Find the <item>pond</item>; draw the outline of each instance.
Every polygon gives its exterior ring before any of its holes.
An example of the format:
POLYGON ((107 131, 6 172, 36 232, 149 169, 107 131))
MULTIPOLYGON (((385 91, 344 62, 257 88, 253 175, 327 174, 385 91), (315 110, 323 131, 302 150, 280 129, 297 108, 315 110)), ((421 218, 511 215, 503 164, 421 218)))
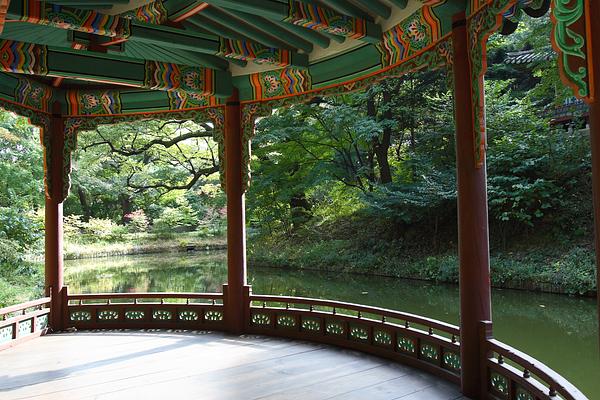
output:
MULTIPOLYGON (((600 357, 598 353, 596 323, 596 302, 592 299, 510 290, 493 290, 493 313, 495 336, 500 340, 529 354, 550 366, 581 389, 591 399, 600 398, 600 357)), ((373 276, 250 267, 249 280, 255 293, 325 298, 376 306, 414 313, 457 324, 459 306, 457 286, 373 276)), ((225 252, 166 254, 65 261, 66 280, 70 293, 115 292, 219 292, 226 279, 225 252)))

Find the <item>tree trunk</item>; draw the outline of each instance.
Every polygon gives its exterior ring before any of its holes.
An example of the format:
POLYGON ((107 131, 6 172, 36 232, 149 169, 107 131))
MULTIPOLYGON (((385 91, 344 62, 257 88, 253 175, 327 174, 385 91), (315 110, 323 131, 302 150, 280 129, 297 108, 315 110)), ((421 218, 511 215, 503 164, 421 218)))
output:
MULTIPOLYGON (((384 127, 382 138, 375 150, 380 174, 380 180, 382 184, 392 183, 391 171, 388 158, 388 154, 391 143, 392 128, 389 126, 384 127)), ((384 105, 388 106, 392 98, 391 94, 387 89, 383 93, 383 101, 384 105)), ((383 114, 385 120, 389 121, 393 118, 391 107, 387 107, 383 114)))
POLYGON ((122 222, 126 224, 126 215, 130 214, 132 211, 131 199, 130 196, 122 192, 119 196, 119 200, 121 205, 122 213, 122 222))
MULTIPOLYGON (((390 127, 384 127, 383 134, 381 140, 377 137, 374 137, 372 141, 372 146, 377 163, 379 172, 379 179, 380 183, 385 184, 392 182, 391 172, 388 157, 388 153, 391 142, 391 137, 392 131, 390 127)), ((367 114, 375 120, 377 116, 377 112, 374 99, 370 97, 367 102, 367 114)), ((391 100, 391 93, 387 90, 383 92, 383 104, 387 105, 391 100)), ((383 117, 387 120, 392 119, 392 113, 390 108, 383 113, 383 117)))
POLYGON ((88 222, 91 216, 91 211, 86 191, 80 186, 79 185, 77 191, 81 207, 82 207, 83 217, 84 221, 88 222))

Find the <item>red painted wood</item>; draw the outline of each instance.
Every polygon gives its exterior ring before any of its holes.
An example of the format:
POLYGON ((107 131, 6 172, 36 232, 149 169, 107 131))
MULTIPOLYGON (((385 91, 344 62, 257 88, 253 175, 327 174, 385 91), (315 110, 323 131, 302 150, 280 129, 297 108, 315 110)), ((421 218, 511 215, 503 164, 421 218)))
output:
POLYGON ((209 6, 208 4, 203 2, 197 5, 191 9, 187 12, 183 14, 178 17, 171 20, 173 22, 182 22, 196 14, 200 12, 209 6))
MULTIPOLYGON (((592 174, 595 221, 595 241, 597 273, 597 282, 600 282, 600 22, 600 5, 598 1, 593 1, 589 0, 590 21, 597 21, 594 23, 590 23, 589 26, 591 35, 588 39, 592 39, 592 54, 591 69, 590 73, 593 77, 594 81, 592 97, 589 113, 592 161, 592 174)), ((598 319, 600 328, 600 290, 597 290, 598 296, 598 319)), ((599 341, 600 339, 600 329, 599 331, 599 341)))
POLYGON ((242 189, 242 150, 241 109, 237 89, 234 89, 234 94, 227 101, 225 109, 224 134, 225 138, 226 181, 227 203, 227 245, 228 279, 226 304, 227 323, 232 333, 241 333, 244 328, 244 288, 246 284, 246 243, 245 220, 245 206, 244 193, 242 189))
POLYGON ((0 0, 0 35, 3 31, 4 25, 6 21, 6 14, 8 10, 10 4, 10 0, 0 0))
POLYGON ((45 281, 46 295, 52 296, 51 307, 52 311, 50 321, 50 325, 53 330, 62 330, 62 292, 64 284, 63 267, 63 206, 62 202, 63 168, 64 125, 60 110, 60 105, 57 101, 54 105, 50 131, 43 134, 50 134, 52 155, 51 164, 46 166, 47 174, 51 177, 52 187, 48 188, 48 195, 45 202, 45 281))
POLYGON ((473 110, 477 105, 472 103, 472 89, 469 45, 464 14, 454 21, 452 37, 454 50, 454 77, 457 167, 458 207, 458 229, 460 274, 460 315, 462 376, 461 389, 466 396, 476 399, 481 397, 485 383, 481 378, 481 355, 483 350, 480 345, 479 330, 480 321, 491 320, 491 300, 489 256, 486 175, 485 156, 483 154, 482 167, 476 168, 474 133, 473 110))

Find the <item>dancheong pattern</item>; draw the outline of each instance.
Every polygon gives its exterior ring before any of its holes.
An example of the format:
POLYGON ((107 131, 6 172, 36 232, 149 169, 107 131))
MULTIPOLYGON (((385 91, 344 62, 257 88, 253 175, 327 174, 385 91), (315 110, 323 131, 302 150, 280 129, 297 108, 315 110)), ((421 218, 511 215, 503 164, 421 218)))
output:
POLYGON ((104 91, 89 91, 69 90, 66 94, 66 98, 70 115, 90 115, 117 114, 121 112, 121 104, 119 92, 106 90, 104 91))
POLYGON ((149 89, 169 91, 172 90, 180 90, 201 95, 210 95, 214 94, 214 78, 212 70, 207 68, 185 66, 176 64, 151 61, 146 61, 145 66, 145 70, 144 87, 149 89))
POLYGON ((209 96, 200 95, 195 93, 189 93, 179 90, 174 91, 168 91, 169 103, 169 108, 172 110, 192 108, 197 107, 201 107, 209 105, 209 96))
POLYGON ((311 29, 356 39, 364 38, 366 30, 366 23, 364 20, 337 14, 329 9, 325 9, 314 4, 310 4, 294 0, 289 0, 289 15, 286 21, 291 23, 311 29))
POLYGON ((250 80, 254 94, 254 99, 265 99, 299 93, 310 90, 312 86, 312 80, 308 70, 293 68, 285 68, 279 70, 257 73, 250 76, 250 80))
POLYGON ((485 149, 485 107, 483 81, 483 76, 487 68, 487 63, 486 46, 489 36, 501 26, 503 15, 508 9, 517 2, 514 0, 492 0, 487 6, 482 8, 468 20, 469 50, 469 55, 471 67, 471 76, 475 146, 474 150, 475 156, 475 163, 480 168, 483 164, 485 149))
POLYGON ((220 41, 220 49, 218 54, 225 57, 247 61, 253 61, 258 64, 267 64, 279 66, 287 66, 290 62, 290 51, 283 49, 267 47, 254 42, 243 40, 237 40, 221 38, 220 41))
POLYGON ((127 18, 103 14, 90 10, 71 9, 58 6, 54 6, 44 1, 32 0, 21 0, 23 3, 23 15, 21 20, 26 22, 51 26, 83 32, 118 38, 126 38, 130 36, 131 30, 131 21, 127 18))
POLYGON ((46 112, 50 109, 50 104, 52 97, 52 88, 46 85, 29 79, 24 78, 20 80, 15 88, 15 101, 32 108, 46 112))
POLYGON ((142 22, 153 24, 162 24, 167 21, 168 13, 163 4, 162 0, 157 0, 136 9, 129 13, 124 14, 125 17, 129 17, 142 22))
POLYGON ((553 24, 552 41, 554 49, 559 53, 558 61, 562 79, 573 89, 575 96, 589 101, 589 97, 592 91, 588 64, 591 58, 588 52, 588 42, 586 39, 586 25, 590 22, 585 14, 586 8, 583 0, 554 0, 552 3, 552 18, 553 24))
POLYGON ((0 68, 5 72, 10 72, 40 75, 45 75, 48 73, 47 60, 47 47, 45 46, 4 40, 0 42, 0 68))
POLYGON ((440 21, 431 11, 431 7, 424 7, 388 31, 384 32, 382 42, 377 46, 382 55, 382 65, 387 66, 395 64, 421 51, 439 39, 441 34, 440 21))

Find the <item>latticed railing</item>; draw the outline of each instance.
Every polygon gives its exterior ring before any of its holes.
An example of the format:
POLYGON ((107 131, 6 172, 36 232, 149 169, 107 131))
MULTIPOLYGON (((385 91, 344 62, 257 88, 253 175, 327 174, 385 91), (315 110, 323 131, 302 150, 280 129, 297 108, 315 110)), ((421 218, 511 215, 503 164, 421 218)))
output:
MULTIPOLYGON (((251 294, 249 286, 244 294, 246 332, 273 335, 321 342, 354 349, 395 360, 428 371, 453 382, 459 383, 461 374, 460 333, 457 326, 412 314, 363 305, 319 299, 251 294)), ((225 296, 221 293, 147 293, 69 294, 66 287, 63 291, 63 326, 81 329, 201 329, 227 330, 225 296)), ((481 328, 482 366, 482 380, 488 382, 481 397, 496 400, 588 400, 581 392, 561 376, 537 360, 492 338, 492 322, 483 321, 481 328)), ((50 297, 0 309, 0 349, 43 334, 48 329, 50 297)))
POLYGON ((40 299, 0 309, 0 350, 7 348, 29 339, 40 336, 46 332, 48 327, 51 301, 50 296, 40 299))
POLYGON ((70 295, 66 292, 65 297, 68 306, 65 315, 65 326, 81 329, 118 329, 122 328, 139 329, 155 328, 160 329, 224 329, 224 316, 223 295, 216 293, 148 293, 84 294, 70 295))
POLYGON ((512 400, 527 400, 550 399, 581 400, 586 398, 580 391, 564 378, 548 367, 534 358, 492 338, 492 323, 485 320, 482 324, 482 337, 484 341, 484 348, 487 355, 485 368, 487 376, 489 397, 493 399, 512 400))
POLYGON ((250 295, 250 308, 247 318, 248 328, 251 332, 314 340, 364 351, 397 360, 429 371, 455 382, 460 382, 460 365, 459 328, 453 325, 419 316, 380 308, 334 301, 292 297, 250 295))

